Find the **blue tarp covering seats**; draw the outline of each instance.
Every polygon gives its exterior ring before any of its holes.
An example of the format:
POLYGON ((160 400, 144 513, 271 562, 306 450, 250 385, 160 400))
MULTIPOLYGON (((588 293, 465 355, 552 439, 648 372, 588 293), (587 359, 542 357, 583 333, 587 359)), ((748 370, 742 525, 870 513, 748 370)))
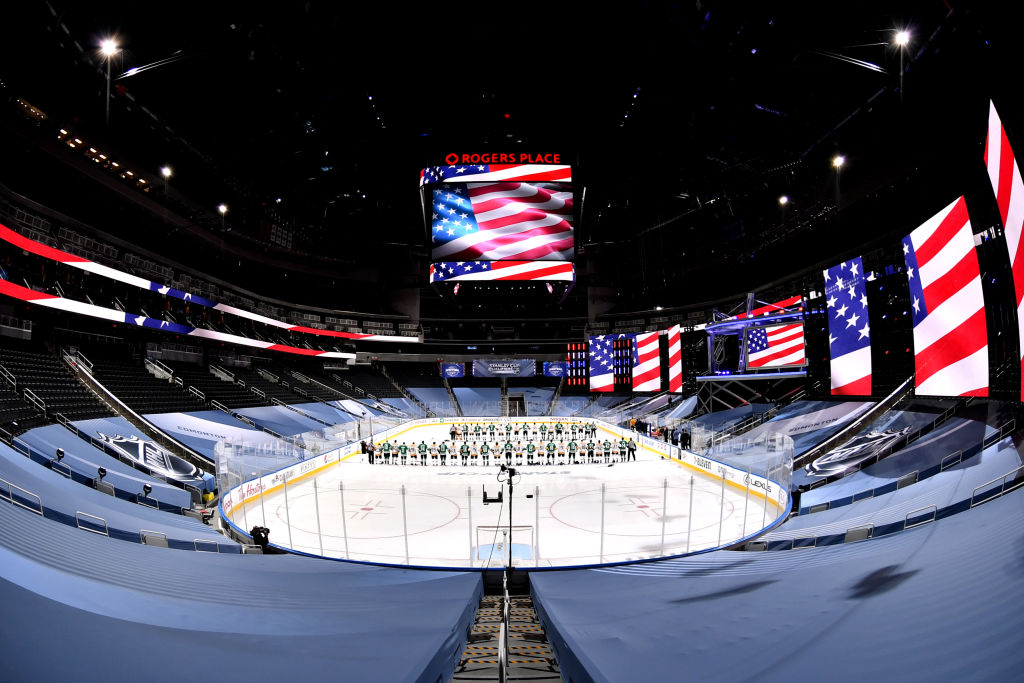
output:
POLYGON ((739 439, 755 439, 763 433, 781 433, 790 436, 794 443, 794 458, 802 454, 838 432, 872 407, 871 402, 797 401, 785 407, 768 421, 742 434, 739 439))
POLYGON ((546 415, 556 389, 549 387, 509 387, 509 395, 515 395, 522 394, 526 405, 526 411, 529 416, 542 416, 546 415))
MULTIPOLYGON (((142 530, 164 534, 170 548, 194 550, 198 548, 203 551, 240 552, 240 546, 202 522, 189 517, 159 511, 148 507, 109 496, 94 489, 71 480, 30 460, 4 444, 0 443, 0 477, 38 496, 45 517, 75 527, 81 525, 99 531, 104 525, 93 517, 103 519, 110 537, 140 544, 142 530), (80 512, 92 517, 75 516, 80 512)), ((34 497, 24 496, 23 503, 35 509, 37 502, 34 497)))
POLYGON ((380 398, 383 402, 403 412, 411 418, 421 418, 425 416, 425 412, 420 406, 410 399, 402 397, 403 398, 380 398))
MULTIPOLYGON (((928 412, 912 410, 891 410, 884 413, 877 419, 858 431, 862 434, 871 432, 880 433, 886 431, 901 432, 905 429, 907 434, 912 434, 929 425, 942 413, 942 409, 936 409, 936 412, 928 412)), ((816 481, 821 478, 809 473, 803 468, 798 468, 794 473, 791 487, 793 490, 816 481)))
POLYGON ((280 440, 258 429, 253 428, 228 414, 217 410, 209 410, 186 413, 163 413, 143 415, 147 420, 177 440, 210 459, 215 460, 214 448, 217 442, 225 439, 239 441, 255 445, 260 444, 281 444, 280 440))
MULTIPOLYGON (((72 423, 80 432, 80 438, 84 436, 98 439, 100 434, 111 436, 135 437, 143 441, 147 441, 151 439, 124 418, 120 416, 111 416, 111 417, 81 420, 72 423)), ((204 490, 213 491, 216 487, 215 478, 210 473, 203 473, 207 484, 204 490)))
POLYGON ((879 535, 902 529, 905 522, 910 524, 932 516, 940 516, 961 510, 969 505, 976 488, 1021 466, 1022 460, 1011 439, 1007 437, 990 446, 978 455, 938 473, 925 480, 896 489, 894 479, 890 492, 850 504, 793 518, 760 538, 770 543, 786 539, 819 538, 817 545, 821 545, 823 539, 829 542, 841 542, 848 529, 870 525, 875 527, 874 534, 879 535))
POLYGON ((698 417, 693 420, 694 425, 701 428, 715 431, 719 431, 729 425, 743 420, 754 414, 764 413, 772 407, 767 404, 749 404, 740 407, 707 413, 698 417))
POLYGON ((590 397, 572 396, 566 396, 564 395, 559 397, 551 411, 551 415, 556 416, 571 416, 584 409, 590 402, 590 397))
POLYGON ((939 467, 944 458, 958 451, 979 446, 983 438, 995 433, 995 429, 978 420, 954 417, 911 444, 875 464, 821 487, 804 492, 801 497, 800 504, 802 510, 827 502, 860 497, 873 490, 888 486, 895 486, 895 482, 904 475, 916 471, 921 472, 933 467, 939 467))
POLYGON ((250 418, 259 425, 286 436, 292 436, 307 432, 324 430, 325 425, 286 407, 285 406, 269 406, 236 409, 236 412, 250 418))
POLYGON ((453 390, 460 405, 463 416, 499 416, 501 412, 501 388, 486 388, 454 387, 453 390))
POLYGON ((681 681, 907 681, 1019 680, 1024 661, 1021 634, 1024 630, 1024 563, 1019 555, 1024 544, 1024 489, 946 519, 882 538, 836 546, 775 553, 721 552, 622 568, 535 573, 530 577, 536 607, 556 651, 564 680, 633 683, 681 681))
POLYGON ((342 410, 320 402, 314 402, 312 403, 304 403, 295 405, 294 407, 309 415, 333 425, 356 421, 356 418, 350 414, 342 410))
POLYGON ((282 681, 329 680, 360 682, 448 681, 455 668, 483 588, 478 574, 386 569, 289 556, 223 555, 172 551, 116 541, 60 525, 0 501, 0 653, 5 681, 131 680, 180 681, 191 675, 220 680, 282 681))
POLYGON ((454 416, 456 413, 446 389, 443 387, 409 387, 408 391, 431 410, 439 416, 454 416))
POLYGON ((94 447, 61 425, 49 425, 29 430, 15 439, 15 444, 20 443, 32 452, 32 457, 38 462, 47 462, 54 459, 57 448, 64 448, 65 456, 62 462, 70 468, 78 482, 90 481, 95 478, 100 467, 107 471, 104 481, 113 486, 120 497, 133 497, 143 492, 143 486, 147 484, 152 487, 151 497, 170 507, 179 508, 191 508, 192 496, 188 491, 149 476, 94 447))

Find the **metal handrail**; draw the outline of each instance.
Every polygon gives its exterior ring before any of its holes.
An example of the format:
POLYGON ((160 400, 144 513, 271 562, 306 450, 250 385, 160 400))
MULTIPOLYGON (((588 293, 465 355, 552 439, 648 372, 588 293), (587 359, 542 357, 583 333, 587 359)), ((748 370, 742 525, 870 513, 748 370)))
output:
POLYGON ((943 471, 952 466, 961 463, 963 458, 963 450, 959 450, 944 457, 940 463, 940 471, 943 471), (955 462, 950 459, 956 457, 955 462))
POLYGON ((503 622, 499 625, 498 644, 498 681, 501 683, 507 683, 508 679, 508 662, 507 639, 507 625, 503 622))
POLYGON ((31 390, 26 388, 24 391, 24 397, 34 404, 40 409, 44 412, 46 411, 46 403, 31 390))
POLYGON ((904 530, 932 522, 936 521, 937 515, 937 506, 934 504, 930 504, 911 511, 906 514, 904 522, 904 530), (926 519, 922 521, 916 522, 913 524, 909 524, 909 518, 915 514, 915 513, 924 511, 932 508, 933 513, 930 519, 926 519))
POLYGON ((72 473, 71 468, 67 465, 54 459, 50 461, 49 465, 51 470, 68 479, 72 479, 72 473))
MULTIPOLYGON (((970 501, 970 508, 1000 496, 1007 492, 1006 485, 1006 478, 1024 469, 1023 464, 1001 476, 997 477, 974 488, 972 494, 970 501), (998 481, 1000 483, 999 494, 991 495, 982 500, 975 502, 975 497, 977 492, 982 489, 998 481)), ((1008 490, 1014 490, 1024 484, 1024 480, 1014 486, 1008 490)))
POLYGON ((0 479, 2 481, 8 485, 8 500, 13 504, 44 517, 43 507, 41 503, 41 498, 39 495, 27 490, 4 479, 0 479), (35 498, 39 509, 34 509, 16 499, 13 495, 14 490, 20 491, 27 497, 35 498))
POLYGON ((100 535, 109 536, 109 529, 106 520, 100 517, 79 511, 76 511, 75 516, 77 528, 100 535), (103 530, 102 532, 96 529, 89 528, 88 526, 82 526, 81 517, 87 518, 101 522, 103 526, 103 530))
POLYGON ((10 385, 16 389, 17 387, 17 379, 4 365, 0 364, 0 376, 10 385))
POLYGON ((188 388, 189 392, 204 401, 207 401, 204 393, 195 387, 190 385, 188 388))

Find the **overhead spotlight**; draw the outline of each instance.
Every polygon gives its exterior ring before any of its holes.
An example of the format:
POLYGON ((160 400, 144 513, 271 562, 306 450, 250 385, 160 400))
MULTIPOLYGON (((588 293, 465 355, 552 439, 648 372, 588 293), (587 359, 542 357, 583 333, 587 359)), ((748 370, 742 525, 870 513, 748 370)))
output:
POLYGON ((165 165, 160 169, 161 175, 165 178, 169 178, 173 175, 173 171, 170 167, 165 165))
POLYGON ((896 33, 894 40, 895 44, 901 47, 905 46, 909 43, 910 37, 910 33, 906 30, 901 30, 896 33))
POLYGON ((782 195, 778 198, 778 202, 780 206, 785 206, 789 203, 789 199, 787 195, 782 195))
POLYGON ((660 311, 664 310, 662 306, 658 305, 660 306, 655 306, 655 311, 660 311))
POLYGON ((102 54, 107 57, 110 57, 115 54, 118 50, 118 46, 115 40, 111 39, 106 39, 101 42, 100 50, 102 54))
POLYGON ((228 206, 222 203, 218 205, 217 209, 220 214, 225 215, 228 210, 228 206))
POLYGON ((843 166, 845 162, 845 156, 841 155, 836 155, 832 160, 832 165, 837 169, 843 166))

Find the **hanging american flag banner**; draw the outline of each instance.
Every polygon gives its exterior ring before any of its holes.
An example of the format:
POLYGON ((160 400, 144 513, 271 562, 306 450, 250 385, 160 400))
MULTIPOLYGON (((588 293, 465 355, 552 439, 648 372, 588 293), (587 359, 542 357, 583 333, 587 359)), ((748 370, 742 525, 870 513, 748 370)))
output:
POLYGON ((803 304, 803 300, 802 296, 794 296, 778 302, 763 304, 751 310, 749 315, 745 312, 728 318, 725 320, 742 320, 742 319, 786 313, 802 310, 803 304))
POLYGON ((1022 361, 1021 366, 1021 397, 1024 401, 1024 254, 1020 254, 1022 233, 1024 229, 1024 186, 1019 167, 993 103, 990 103, 988 133, 986 142, 985 159, 991 184, 997 200, 1006 240, 1015 288, 1018 319, 1018 335, 1022 361))
POLYGON ((668 345, 668 389, 670 393, 681 393, 683 384, 682 379, 681 344, 681 336, 680 325, 677 324, 667 330, 668 345))
POLYGON ((457 281, 573 281, 575 277, 574 265, 570 263, 562 263, 547 261, 472 261, 468 262, 441 262, 430 265, 430 283, 457 281))
POLYGON ((912 306, 916 393, 920 395, 945 396, 988 396, 988 356, 986 320, 980 274, 970 221, 965 201, 962 196, 905 237, 903 247, 912 306))
POLYGON ((478 164, 476 165, 434 166, 420 170, 420 185, 453 182, 492 182, 496 181, 557 182, 571 183, 571 165, 531 164, 478 164))
POLYGON ((797 323, 753 328, 747 331, 747 368, 772 368, 805 364, 804 337, 802 321, 797 323))
POLYGON ((451 183, 435 187, 431 192, 431 235, 432 257, 440 261, 505 260, 521 260, 573 261, 574 255, 573 210, 573 192, 568 186, 546 183, 504 182, 489 183, 451 183))
POLYGON ((623 352, 623 341, 627 344, 631 340, 633 335, 627 334, 603 335, 590 337, 589 352, 590 380, 590 392, 611 392, 616 390, 616 376, 620 377, 631 368, 631 358, 623 352))
POLYGON ((831 394, 864 396, 872 394, 872 372, 870 330, 868 323, 868 302, 866 294, 865 276, 861 256, 824 270, 828 321, 831 380, 831 394))
POLYGON ((661 373, 659 332, 636 334, 633 352, 632 389, 636 392, 658 392, 662 390, 661 373))

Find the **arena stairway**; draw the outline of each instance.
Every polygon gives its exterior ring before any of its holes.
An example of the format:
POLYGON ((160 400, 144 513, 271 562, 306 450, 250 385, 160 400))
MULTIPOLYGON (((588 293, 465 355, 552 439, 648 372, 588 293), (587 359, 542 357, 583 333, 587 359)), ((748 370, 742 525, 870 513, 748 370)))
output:
MULTIPOLYGON (((528 595, 511 595, 509 605, 508 652, 507 680, 551 681, 557 683, 563 681, 554 654, 538 618, 532 597, 528 595)), ((468 643, 463 649, 460 660, 451 681, 499 680, 499 637, 504 598, 500 595, 486 595, 480 600, 469 635, 468 643)))

